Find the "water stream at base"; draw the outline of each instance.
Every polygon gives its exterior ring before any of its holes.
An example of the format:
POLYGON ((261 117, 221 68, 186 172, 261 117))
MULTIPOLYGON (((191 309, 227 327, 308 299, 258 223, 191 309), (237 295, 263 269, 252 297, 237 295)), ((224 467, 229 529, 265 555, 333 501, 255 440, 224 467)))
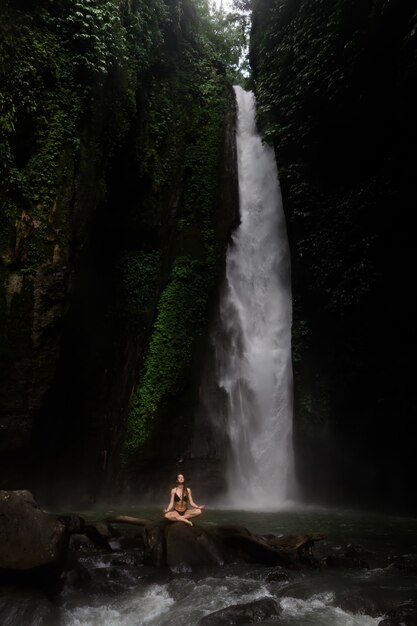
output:
MULTIPOLYGON (((388 559, 389 555, 417 554, 417 520, 340 510, 312 509, 295 509, 276 513, 221 510, 207 512, 200 522, 208 528, 213 524, 241 524, 260 534, 287 534, 317 530, 326 533, 327 539, 316 545, 315 555, 342 554, 348 544, 360 546, 369 551, 370 569, 324 569, 295 571, 287 569, 288 579, 280 578, 281 568, 252 564, 238 563, 217 567, 182 567, 164 570, 143 566, 130 569, 131 580, 124 578, 123 589, 113 596, 98 593, 87 596, 78 592, 63 589, 61 610, 62 626, 196 626, 201 617, 224 607, 263 598, 273 598, 282 610, 277 622, 282 626, 378 626, 386 609, 415 597, 417 574, 395 569, 388 559), (360 611, 354 608, 357 597, 363 599, 360 611)), ((94 578, 100 573, 117 582, 117 576, 101 557, 97 563, 84 563, 94 578)), ((125 514, 159 518, 161 509, 122 509, 125 514)), ((123 512, 106 510, 92 513, 93 518, 123 512)), ((263 625, 277 623, 272 620, 264 620, 263 625)))

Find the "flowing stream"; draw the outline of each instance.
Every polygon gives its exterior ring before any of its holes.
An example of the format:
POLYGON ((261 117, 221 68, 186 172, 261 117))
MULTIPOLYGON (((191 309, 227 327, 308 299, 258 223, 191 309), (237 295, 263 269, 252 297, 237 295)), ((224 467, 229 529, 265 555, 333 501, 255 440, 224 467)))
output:
MULTIPOLYGON (((417 520, 344 510, 300 509, 265 512, 208 510, 200 522, 209 529, 212 524, 241 524, 260 534, 288 534, 318 531, 326 534, 326 540, 315 545, 315 554, 318 558, 328 555, 341 555, 354 546, 365 553, 371 569, 322 568, 297 571, 262 565, 238 563, 215 567, 180 567, 167 570, 134 564, 132 552, 85 557, 82 564, 94 583, 88 594, 68 583, 60 597, 62 626, 196 626, 202 617, 221 608, 263 598, 274 598, 282 611, 277 621, 265 620, 262 624, 286 626, 378 626, 386 610, 414 598, 417 580, 415 565, 417 561, 417 520), (407 570, 394 566, 399 555, 414 561, 414 569, 407 570)), ((117 512, 157 519, 161 516, 160 508, 138 508, 120 511, 97 511, 83 514, 96 519, 117 512)))

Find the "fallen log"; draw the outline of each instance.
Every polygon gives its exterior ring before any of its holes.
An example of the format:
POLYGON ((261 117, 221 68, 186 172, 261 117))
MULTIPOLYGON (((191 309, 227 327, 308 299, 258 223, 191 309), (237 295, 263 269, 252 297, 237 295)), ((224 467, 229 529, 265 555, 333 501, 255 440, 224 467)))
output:
POLYGON ((145 518, 141 518, 130 516, 120 515, 118 516, 110 516, 105 518, 104 521, 110 523, 123 523, 142 526, 146 526, 156 523, 153 521, 145 518))
POLYGON ((144 518, 122 515, 106 517, 105 522, 114 524, 123 523, 144 527, 145 562, 158 566, 166 564, 173 565, 184 563, 206 565, 237 560, 268 565, 280 565, 288 568, 297 568, 305 566, 318 567, 319 563, 313 554, 314 543, 325 539, 325 535, 317 533, 279 537, 262 537, 241 526, 218 526, 209 529, 196 526, 187 526, 181 522, 171 522, 163 519, 157 522, 144 518), (208 548, 202 551, 202 543, 208 548))
POLYGON ((317 533, 311 533, 299 535, 292 535, 280 537, 275 537, 268 540, 268 545, 290 552, 297 552, 300 554, 307 554, 312 557, 315 542, 322 541, 327 537, 324 534, 315 532, 317 533))

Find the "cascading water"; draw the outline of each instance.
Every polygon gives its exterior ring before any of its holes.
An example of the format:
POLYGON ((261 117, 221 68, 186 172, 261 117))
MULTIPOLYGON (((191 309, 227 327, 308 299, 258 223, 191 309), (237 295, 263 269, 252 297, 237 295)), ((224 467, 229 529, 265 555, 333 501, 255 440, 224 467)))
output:
POLYGON ((226 280, 220 303, 219 319, 213 338, 215 373, 211 372, 211 389, 203 386, 202 402, 209 417, 218 449, 223 446, 227 460, 228 503, 240 508, 279 508, 290 496, 290 489, 293 478, 291 326, 290 262, 285 222, 273 148, 263 143, 256 129, 254 95, 235 86, 238 108, 237 143, 240 213, 241 221, 233 236, 227 252, 226 269, 226 280), (217 388, 213 391, 213 375, 217 388), (217 403, 213 404, 213 397, 217 397, 217 403))

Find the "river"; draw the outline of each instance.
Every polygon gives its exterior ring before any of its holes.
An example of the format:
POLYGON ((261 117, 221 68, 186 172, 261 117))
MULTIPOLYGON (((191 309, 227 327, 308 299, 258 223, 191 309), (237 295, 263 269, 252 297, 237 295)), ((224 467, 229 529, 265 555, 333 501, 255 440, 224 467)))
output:
MULTIPOLYGON (((217 567, 201 568, 178 567, 173 570, 134 566, 127 561, 125 569, 113 565, 115 553, 98 559, 87 557, 84 564, 92 576, 113 578, 115 583, 110 594, 99 590, 90 594, 81 593, 67 586, 61 596, 62 619, 65 626, 138 626, 144 624, 151 626, 193 626, 205 615, 227 606, 267 597, 276 599, 282 610, 280 617, 260 623, 287 626, 369 626, 378 624, 386 610, 406 600, 415 599, 417 584, 417 519, 343 510, 312 508, 296 508, 278 512, 262 512, 227 510, 207 510, 200 524, 208 528, 214 524, 237 524, 245 526, 258 534, 287 535, 315 531, 324 533, 327 539, 315 545, 315 555, 320 558, 330 555, 342 555, 350 545, 364 553, 371 569, 319 568, 299 571, 244 563, 235 563, 217 567), (399 569, 392 562, 399 556, 414 560, 414 573, 399 569)), ((160 508, 123 509, 124 514, 159 519, 160 508)), ((109 514, 119 514, 123 511, 105 510, 83 513, 87 517, 98 519, 109 514)))

